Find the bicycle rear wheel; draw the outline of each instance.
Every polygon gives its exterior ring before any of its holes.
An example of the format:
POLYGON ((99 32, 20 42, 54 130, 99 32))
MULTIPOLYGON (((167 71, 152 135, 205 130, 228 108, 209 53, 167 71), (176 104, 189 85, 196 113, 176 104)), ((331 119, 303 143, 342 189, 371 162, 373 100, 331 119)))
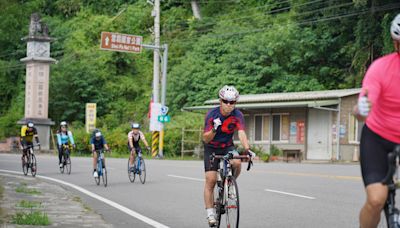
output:
POLYGON ((142 184, 144 184, 146 180, 146 170, 145 163, 143 158, 140 158, 140 167, 138 168, 139 170, 139 177, 142 184))
POLYGON ((30 164, 31 172, 32 176, 35 177, 37 172, 37 163, 35 155, 32 152, 31 157, 31 166, 30 164))
POLYGON ((135 162, 133 162, 133 165, 130 165, 130 160, 128 157, 128 166, 127 164, 128 172, 128 176, 131 183, 132 181, 132 184, 135 180, 136 173, 135 172, 135 162))
POLYGON ((105 168, 103 168, 102 178, 104 186, 105 187, 107 187, 107 169, 105 168))
POLYGON ((70 157, 67 153, 66 157, 65 162, 63 166, 65 165, 68 175, 70 175, 72 166, 70 157))
POLYGON ((22 167, 24 175, 26 176, 28 173, 28 165, 27 156, 25 155, 23 155, 21 159, 22 163, 22 167))
POLYGON ((225 217, 224 222, 226 223, 226 227, 231 228, 238 228, 239 226, 239 208, 239 194, 237 185, 236 181, 234 177, 228 177, 225 182, 224 185, 224 199, 225 217))

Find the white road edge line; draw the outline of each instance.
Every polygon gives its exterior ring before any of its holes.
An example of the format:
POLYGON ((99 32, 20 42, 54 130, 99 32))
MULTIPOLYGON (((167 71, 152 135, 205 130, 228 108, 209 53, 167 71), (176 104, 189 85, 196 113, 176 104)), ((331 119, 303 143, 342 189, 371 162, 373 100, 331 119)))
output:
POLYGON ((308 196, 297 194, 286 192, 275 190, 269 189, 265 189, 265 191, 270 192, 281 194, 292 196, 303 198, 309 199, 313 200, 317 198, 309 196, 308 196))
MULTIPOLYGON (((149 218, 119 204, 115 202, 98 195, 83 188, 73 184, 64 181, 49 177, 38 175, 35 176, 42 179, 48 180, 62 184, 68 186, 77 190, 93 198, 103 202, 137 219, 142 221, 147 224, 157 228, 169 228, 169 227, 153 220, 149 218)), ((20 172, 13 171, 0 169, 0 172, 22 175, 22 173, 20 172)))
POLYGON ((191 180, 204 182, 204 179, 203 179, 188 177, 181 176, 169 174, 169 175, 166 176, 177 178, 191 180))

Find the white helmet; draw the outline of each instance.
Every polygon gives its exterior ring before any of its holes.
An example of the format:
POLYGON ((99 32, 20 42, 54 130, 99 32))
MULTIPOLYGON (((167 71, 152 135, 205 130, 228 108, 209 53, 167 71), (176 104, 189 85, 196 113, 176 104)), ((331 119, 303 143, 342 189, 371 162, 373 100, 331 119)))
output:
POLYGON ((66 126, 67 128, 67 122, 66 121, 62 121, 60 124, 60 126, 66 126))
POLYGON ((219 98, 224 100, 231 101, 237 101, 239 97, 239 93, 235 87, 234 86, 230 86, 226 85, 221 89, 220 88, 219 94, 219 98))
POLYGON ((95 133, 95 137, 101 137, 102 135, 103 134, 99 131, 95 133))
POLYGON ((400 14, 398 14, 394 19, 392 22, 390 30, 392 38, 394 39, 392 40, 400 41, 400 14))

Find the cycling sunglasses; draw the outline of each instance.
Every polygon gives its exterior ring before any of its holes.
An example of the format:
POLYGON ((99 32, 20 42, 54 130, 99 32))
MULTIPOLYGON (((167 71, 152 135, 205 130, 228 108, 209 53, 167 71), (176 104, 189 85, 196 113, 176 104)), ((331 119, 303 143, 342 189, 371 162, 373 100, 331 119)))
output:
POLYGON ((230 101, 222 99, 221 99, 223 103, 228 104, 228 103, 232 105, 236 104, 236 101, 230 101))

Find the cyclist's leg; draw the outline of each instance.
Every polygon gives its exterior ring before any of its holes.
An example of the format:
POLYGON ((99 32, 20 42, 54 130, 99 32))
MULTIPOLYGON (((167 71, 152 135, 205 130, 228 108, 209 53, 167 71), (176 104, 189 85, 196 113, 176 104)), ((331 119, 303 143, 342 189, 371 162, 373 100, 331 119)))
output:
POLYGON ((102 154, 103 152, 103 154, 102 158, 103 156, 102 161, 102 168, 104 169, 106 167, 105 164, 105 160, 104 151, 104 147, 101 151, 102 154))
POLYGON ((364 184, 366 188, 367 199, 363 207, 360 212, 360 226, 363 228, 376 227, 380 220, 381 212, 387 198, 388 192, 388 187, 382 184, 381 183, 388 171, 388 160, 387 154, 393 150, 394 144, 382 138, 371 130, 366 125, 363 127, 360 145, 360 158, 361 168, 364 184))
MULTIPOLYGON (((239 159, 234 159, 230 161, 230 162, 232 166, 233 176, 234 174, 235 179, 237 179, 241 172, 241 160, 239 159)), ((235 151, 234 155, 239 155, 239 154, 236 150, 234 146, 227 148, 227 152, 234 151, 235 151)))
POLYGON ((215 159, 212 165, 211 163, 210 156, 214 150, 209 146, 205 145, 204 157, 205 179, 204 194, 204 198, 205 206, 207 211, 207 215, 210 216, 210 214, 213 210, 214 206, 214 189, 217 179, 217 172, 219 163, 219 159, 215 159))
POLYGON ((62 150, 62 145, 58 145, 57 150, 58 148, 58 152, 59 164, 61 164, 62 160, 62 152, 63 148, 62 150))

